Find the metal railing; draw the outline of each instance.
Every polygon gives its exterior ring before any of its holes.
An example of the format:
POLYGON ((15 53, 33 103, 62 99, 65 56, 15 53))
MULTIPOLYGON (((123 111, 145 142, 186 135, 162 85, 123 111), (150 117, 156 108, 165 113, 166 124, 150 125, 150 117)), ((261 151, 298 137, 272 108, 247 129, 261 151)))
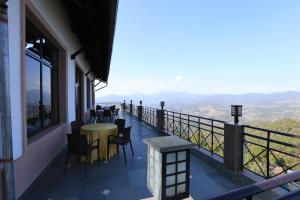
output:
MULTIPOLYGON (((242 187, 231 191, 219 196, 209 199, 212 200, 236 200, 243 199, 252 200, 254 196, 261 193, 272 189, 294 181, 298 179, 300 179, 300 171, 296 171, 298 172, 293 172, 285 175, 272 178, 261 182, 255 183, 251 185, 242 187)), ((291 199, 299 199, 300 195, 300 191, 299 190, 282 197, 277 198, 280 199, 289 199, 289 198, 286 197, 292 197, 291 199)))
POLYGON ((156 108, 143 106, 142 113, 142 120, 156 127, 157 125, 157 117, 156 108))
POLYGON ((300 170, 300 136, 282 132, 276 131, 244 125, 244 133, 243 141, 244 153, 243 168, 244 168, 262 177, 267 179, 286 173, 290 170, 300 170))
MULTIPOLYGON (((266 179, 287 173, 294 170, 300 170, 300 136, 298 135, 265 129, 246 125, 243 126, 243 150, 243 157, 242 168, 252 172, 266 179)), ((199 150, 201 148, 210 152, 212 156, 216 155, 220 157, 224 157, 224 131, 225 121, 202 117, 165 110, 164 111, 164 131, 171 135, 176 135, 181 138, 185 139, 197 145, 199 150)), ((142 116, 142 120, 156 127, 157 127, 157 112, 156 108, 143 106, 142 116)), ((133 115, 138 117, 138 106, 133 105, 132 110, 133 115)), ((126 104, 126 111, 129 112, 130 104, 126 104)))
POLYGON ((51 105, 39 105, 35 106, 27 106, 26 109, 27 120, 36 119, 41 117, 41 113, 42 114, 45 116, 49 116, 51 113, 51 105))
POLYGON ((132 115, 133 115, 137 117, 138 115, 138 110, 137 105, 134 105, 133 103, 132 108, 132 115))
POLYGON ((217 155, 223 158, 224 154, 224 121, 207 118, 186 114, 175 112, 165 110, 164 117, 165 119, 164 128, 167 133, 179 136, 179 137, 187 140, 195 144, 200 148, 203 148, 211 152, 212 155, 217 155))

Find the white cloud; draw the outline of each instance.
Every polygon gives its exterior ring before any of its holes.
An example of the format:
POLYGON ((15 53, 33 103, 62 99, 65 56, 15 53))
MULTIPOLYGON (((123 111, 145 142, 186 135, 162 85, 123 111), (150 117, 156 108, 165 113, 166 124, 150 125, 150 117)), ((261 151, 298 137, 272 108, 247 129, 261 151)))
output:
POLYGON ((175 79, 175 82, 180 82, 183 78, 183 76, 181 75, 177 75, 175 79))

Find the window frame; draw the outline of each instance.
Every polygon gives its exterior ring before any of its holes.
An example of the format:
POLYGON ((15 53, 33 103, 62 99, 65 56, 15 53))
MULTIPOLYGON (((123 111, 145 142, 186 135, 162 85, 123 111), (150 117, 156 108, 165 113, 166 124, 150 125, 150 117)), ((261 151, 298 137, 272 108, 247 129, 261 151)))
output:
MULTIPOLYGON (((25 61, 27 56, 39 62, 40 72, 39 71, 40 77, 40 87, 39 91, 40 95, 40 99, 41 105, 44 105, 43 86, 43 68, 46 67, 50 68, 51 72, 51 82, 50 80, 51 88, 51 111, 53 107, 52 103, 53 89, 53 79, 52 75, 53 71, 55 72, 57 76, 57 80, 55 82, 55 87, 54 91, 56 94, 56 99, 57 105, 55 105, 56 111, 55 121, 54 121, 47 126, 43 123, 45 118, 44 113, 40 115, 39 113, 40 126, 41 128, 37 130, 30 133, 30 136, 27 127, 26 132, 27 139, 31 139, 31 138, 48 129, 60 123, 60 102, 59 104, 60 98, 60 91, 59 86, 60 82, 59 59, 59 48, 48 39, 47 36, 40 31, 37 26, 34 25, 30 20, 26 18, 25 23, 26 21, 26 25, 28 24, 37 31, 38 35, 38 38, 41 42, 44 38, 45 39, 55 48, 57 55, 56 54, 56 59, 54 63, 54 65, 58 65, 57 66, 53 66, 51 62, 47 60, 43 57, 43 41, 39 47, 40 55, 29 49, 26 49, 26 47, 22 47, 25 49, 25 61)), ((26 81, 25 82, 25 93, 27 92, 26 81)), ((26 72, 27 65, 26 61, 24 66, 26 72)), ((27 115, 26 113, 26 124, 28 124, 27 119, 28 121, 27 115)), ((27 29, 25 29, 25 36, 27 32, 27 29)), ((27 101, 25 105, 27 108, 27 101)))

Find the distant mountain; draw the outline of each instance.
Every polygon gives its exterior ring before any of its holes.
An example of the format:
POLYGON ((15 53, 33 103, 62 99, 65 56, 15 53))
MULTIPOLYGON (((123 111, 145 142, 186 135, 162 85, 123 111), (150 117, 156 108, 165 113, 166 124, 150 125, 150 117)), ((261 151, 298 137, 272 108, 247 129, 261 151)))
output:
POLYGON ((252 93, 236 95, 227 94, 202 95, 187 93, 189 92, 161 92, 153 95, 137 94, 126 96, 118 96, 114 95, 97 98, 95 102, 123 102, 124 99, 128 104, 131 99, 134 104, 138 104, 139 100, 142 100, 144 105, 159 107, 161 100, 165 101, 166 109, 186 113, 207 117, 226 120, 231 120, 230 111, 230 105, 235 104, 239 104, 243 105, 243 120, 247 122, 250 121, 273 121, 285 118, 297 119, 300 120, 300 92, 290 91, 286 92, 280 92, 267 94, 261 93, 252 93))

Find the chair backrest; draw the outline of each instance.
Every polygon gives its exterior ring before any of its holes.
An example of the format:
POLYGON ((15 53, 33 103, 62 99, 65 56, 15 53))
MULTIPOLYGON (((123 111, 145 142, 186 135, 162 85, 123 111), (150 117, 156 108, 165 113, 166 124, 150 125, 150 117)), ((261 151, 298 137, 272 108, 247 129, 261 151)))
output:
POLYGON ((96 105, 96 110, 100 110, 101 108, 101 106, 100 105, 96 105))
POLYGON ((81 128, 84 124, 84 122, 82 121, 72 121, 71 124, 71 129, 73 134, 80 134, 80 130, 81 128))
POLYGON ((115 109, 115 105, 112 106, 111 107, 110 105, 109 110, 114 111, 115 109))
POLYGON ((131 125, 130 127, 126 127, 124 130, 123 137, 123 142, 125 143, 129 143, 131 139, 130 135, 131 133, 131 125))
POLYGON ((68 144, 68 151, 73 154, 77 156, 81 156, 89 154, 88 153, 88 146, 87 139, 85 135, 75 134, 67 134, 68 144))
POLYGON ((103 117, 110 117, 111 115, 111 111, 106 109, 106 110, 103 111, 103 117))
POLYGON ((90 112, 90 117, 96 117, 96 113, 94 109, 91 109, 90 112))
POLYGON ((118 130, 118 135, 122 133, 124 133, 125 125, 126 122, 125 119, 116 119, 115 122, 116 126, 117 124, 118 130))

